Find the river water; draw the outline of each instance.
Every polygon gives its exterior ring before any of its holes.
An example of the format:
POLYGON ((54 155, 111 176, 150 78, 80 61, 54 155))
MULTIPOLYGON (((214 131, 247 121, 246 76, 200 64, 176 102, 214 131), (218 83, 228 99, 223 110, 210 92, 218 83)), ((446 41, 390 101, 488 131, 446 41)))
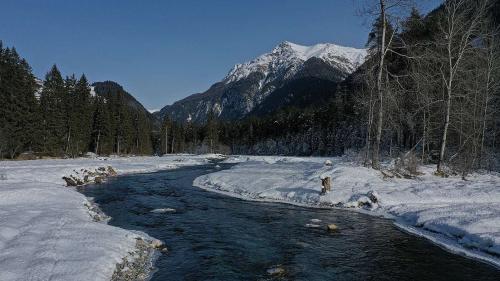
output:
POLYGON ((488 265, 449 253, 421 238, 411 236, 397 229, 391 221, 350 211, 325 209, 312 209, 283 204, 245 201, 205 191, 192 186, 193 179, 200 175, 215 171, 215 164, 152 173, 129 175, 113 178, 104 184, 89 186, 81 191, 86 195, 94 198, 104 212, 112 217, 110 224, 122 228, 142 231, 165 242, 170 252, 160 256, 155 265, 159 269, 150 280, 353 280, 500 280, 500 271, 488 265), (332 233, 326 232, 326 224, 334 223, 339 226, 339 231, 332 233), (284 274, 272 275, 267 271, 278 267, 284 274), (176 209, 159 212, 154 210, 167 208, 176 209))

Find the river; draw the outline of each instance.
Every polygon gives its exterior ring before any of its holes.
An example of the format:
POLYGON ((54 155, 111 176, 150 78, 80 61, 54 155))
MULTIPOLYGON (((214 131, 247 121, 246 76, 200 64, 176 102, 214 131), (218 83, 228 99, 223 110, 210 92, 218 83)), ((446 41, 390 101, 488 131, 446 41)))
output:
POLYGON ((104 184, 88 186, 81 191, 86 195, 94 198, 104 212, 112 217, 109 224, 127 229, 140 230, 165 242, 169 249, 169 253, 161 255, 155 265, 158 269, 151 280, 356 280, 500 280, 500 271, 488 265, 447 252, 424 239, 412 236, 397 229, 390 220, 344 210, 320 209, 305 208, 284 204, 245 201, 202 190, 192 186, 193 178, 217 170, 216 164, 210 164, 153 173, 128 175, 112 178, 104 184), (335 232, 326 232, 326 225, 331 223, 338 225, 339 230, 335 232), (281 275, 272 275, 267 271, 272 268, 282 270, 281 275))

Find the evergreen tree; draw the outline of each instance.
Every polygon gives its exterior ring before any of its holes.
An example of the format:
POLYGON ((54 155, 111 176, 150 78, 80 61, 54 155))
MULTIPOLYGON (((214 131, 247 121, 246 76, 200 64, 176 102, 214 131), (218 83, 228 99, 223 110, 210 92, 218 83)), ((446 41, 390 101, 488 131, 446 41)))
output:
POLYGON ((214 149, 215 149, 218 142, 218 123, 215 115, 213 111, 210 111, 207 117, 207 119, 205 129, 206 142, 208 146, 209 150, 210 153, 214 153, 214 149))
POLYGON ((66 122, 65 101, 66 90, 64 81, 56 65, 55 64, 47 74, 43 85, 43 89, 40 95, 40 102, 42 117, 42 131, 43 151, 55 155, 59 155, 64 151, 65 145, 65 138, 67 130, 66 122))
POLYGON ((65 78, 65 91, 62 101, 63 99, 64 110, 65 116, 64 120, 65 124, 65 136, 64 134, 65 142, 65 147, 64 151, 66 155, 75 155, 75 148, 73 144, 75 139, 75 132, 77 129, 78 123, 79 121, 75 111, 75 107, 77 103, 75 99, 76 79, 74 74, 65 78))
POLYGON ((0 159, 6 152, 10 158, 14 158, 18 153, 25 149, 31 149, 34 143, 36 128, 35 116, 37 107, 34 94, 36 89, 36 83, 30 67, 25 60, 20 58, 15 48, 4 48, 0 40, 0 100, 2 100, 2 106, 0 106, 0 159))
POLYGON ((94 110, 92 128, 92 143, 93 151, 98 155, 102 153, 107 154, 111 153, 109 146, 109 139, 111 134, 110 121, 110 116, 108 113, 105 98, 97 96, 94 101, 94 110))

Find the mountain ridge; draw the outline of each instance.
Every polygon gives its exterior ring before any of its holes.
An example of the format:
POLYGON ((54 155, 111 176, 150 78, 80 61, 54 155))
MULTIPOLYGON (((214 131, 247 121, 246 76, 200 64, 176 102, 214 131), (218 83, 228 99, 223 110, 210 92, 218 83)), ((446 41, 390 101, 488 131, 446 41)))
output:
POLYGON ((204 92, 191 95, 161 109, 156 115, 162 118, 166 116, 181 122, 190 121, 203 122, 210 111, 221 119, 230 120, 235 120, 243 118, 249 114, 270 96, 274 92, 294 80, 306 78, 316 78, 336 82, 340 82, 353 72, 363 63, 368 51, 364 49, 357 49, 329 43, 322 43, 309 46, 303 46, 285 40, 270 51, 242 64, 236 64, 221 81, 215 83, 204 92))

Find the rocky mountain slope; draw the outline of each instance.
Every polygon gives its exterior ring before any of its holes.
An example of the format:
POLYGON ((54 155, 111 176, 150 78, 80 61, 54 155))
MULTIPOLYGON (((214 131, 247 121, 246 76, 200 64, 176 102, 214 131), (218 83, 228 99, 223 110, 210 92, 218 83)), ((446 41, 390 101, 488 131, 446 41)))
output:
POLYGON ((283 42, 277 46, 269 53, 264 54, 249 62, 235 65, 225 78, 221 81, 212 85, 207 91, 193 95, 165 107, 156 114, 161 118, 168 116, 178 121, 188 121, 203 122, 211 111, 221 119, 230 120, 240 119, 250 114, 264 114, 288 105, 306 105, 327 99, 330 94, 328 89, 335 87, 335 83, 342 81, 362 64, 366 56, 366 50, 339 46, 334 44, 319 44, 311 46, 303 46, 289 42, 283 42), (321 88, 314 88, 317 84, 321 88))

